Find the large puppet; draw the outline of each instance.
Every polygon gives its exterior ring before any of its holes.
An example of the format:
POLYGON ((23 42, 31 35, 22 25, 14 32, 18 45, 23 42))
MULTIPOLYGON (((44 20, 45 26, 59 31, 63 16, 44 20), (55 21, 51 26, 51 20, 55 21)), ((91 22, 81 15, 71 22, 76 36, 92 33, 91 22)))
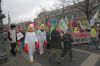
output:
POLYGON ((46 33, 44 24, 42 24, 41 23, 40 28, 37 32, 37 37, 39 41, 39 49, 40 55, 43 55, 44 53, 43 49, 44 43, 46 40, 46 33))
POLYGON ((33 24, 30 24, 28 27, 28 31, 26 32, 25 39, 25 46, 27 43, 28 48, 28 52, 30 61, 31 63, 35 62, 35 59, 34 61, 33 56, 35 52, 35 42, 37 42, 37 38, 35 32, 34 33, 34 28, 33 24))

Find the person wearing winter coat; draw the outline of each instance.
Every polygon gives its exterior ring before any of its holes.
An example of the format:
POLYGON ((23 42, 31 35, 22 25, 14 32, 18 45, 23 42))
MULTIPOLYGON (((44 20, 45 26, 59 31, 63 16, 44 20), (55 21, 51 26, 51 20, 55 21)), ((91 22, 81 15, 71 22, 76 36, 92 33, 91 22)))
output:
POLYGON ((50 50, 50 56, 49 60, 52 61, 59 63, 62 61, 60 61, 61 55, 61 50, 62 48, 61 43, 61 39, 60 30, 61 30, 59 26, 54 27, 56 28, 51 32, 51 37, 50 50))
POLYGON ((42 24, 41 23, 40 28, 41 29, 37 30, 36 34, 37 32, 37 36, 39 43, 39 49, 40 55, 43 55, 44 53, 44 48, 43 50, 44 45, 44 41, 46 41, 46 33, 44 24, 42 24))
POLYGON ((25 35, 25 43, 24 47, 27 43, 28 48, 28 52, 30 61, 30 63, 34 63, 35 61, 33 57, 33 56, 35 52, 35 43, 37 42, 37 38, 35 32, 34 33, 34 28, 33 24, 29 24, 28 29, 28 30, 25 35))
POLYGON ((67 32, 62 36, 62 40, 64 44, 63 52, 61 56, 61 60, 64 60, 64 58, 66 54, 67 53, 68 53, 71 60, 72 60, 73 56, 72 58, 72 45, 73 39, 69 30, 67 30, 67 32))
POLYGON ((93 26, 90 31, 90 33, 93 39, 95 39, 95 38, 97 34, 97 32, 95 28, 93 26))
POLYGON ((21 47, 23 50, 24 46, 25 34, 24 30, 21 30, 21 32, 23 35, 23 36, 20 40, 21 47))
POLYGON ((91 44, 92 42, 97 50, 98 48, 96 41, 97 33, 97 32, 94 26, 93 25, 90 31, 91 37, 91 44))

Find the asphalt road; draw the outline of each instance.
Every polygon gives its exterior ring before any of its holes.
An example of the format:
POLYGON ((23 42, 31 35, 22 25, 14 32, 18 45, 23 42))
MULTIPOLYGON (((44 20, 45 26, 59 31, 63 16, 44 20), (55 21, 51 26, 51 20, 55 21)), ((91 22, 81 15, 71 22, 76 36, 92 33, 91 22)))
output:
POLYGON ((34 64, 30 64, 28 60, 26 59, 28 59, 28 55, 23 53, 24 52, 20 53, 18 52, 16 57, 12 56, 10 52, 9 53, 10 47, 10 45, 8 41, 6 44, 6 49, 8 53, 8 60, 5 64, 1 64, 0 66, 100 66, 100 59, 99 55, 100 57, 99 53, 100 55, 100 50, 96 50, 93 48, 87 49, 87 47, 85 46, 74 46, 73 49, 73 55, 74 61, 71 62, 69 59, 69 57, 67 54, 63 62, 61 63, 63 64, 58 64, 54 62, 50 62, 48 58, 49 58, 49 52, 47 51, 44 52, 46 53, 42 56, 41 57, 37 51, 34 55, 34 59, 35 57, 36 63, 34 64))

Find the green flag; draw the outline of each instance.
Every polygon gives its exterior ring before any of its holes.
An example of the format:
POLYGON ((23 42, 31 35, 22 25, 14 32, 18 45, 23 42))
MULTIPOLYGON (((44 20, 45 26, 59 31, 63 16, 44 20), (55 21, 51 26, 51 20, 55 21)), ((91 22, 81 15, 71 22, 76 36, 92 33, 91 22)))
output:
POLYGON ((53 19, 51 22, 51 33, 55 27, 55 23, 53 19))
POLYGON ((82 22, 83 27, 87 26, 86 25, 86 19, 84 18, 83 17, 82 22))
POLYGON ((68 21, 69 23, 67 16, 65 18, 65 24, 67 28, 68 26, 68 21))
POLYGON ((60 20, 60 21, 59 25, 65 33, 67 31, 67 27, 63 18, 60 20))
POLYGON ((38 19, 37 25, 39 26, 37 27, 40 27, 41 23, 38 19))

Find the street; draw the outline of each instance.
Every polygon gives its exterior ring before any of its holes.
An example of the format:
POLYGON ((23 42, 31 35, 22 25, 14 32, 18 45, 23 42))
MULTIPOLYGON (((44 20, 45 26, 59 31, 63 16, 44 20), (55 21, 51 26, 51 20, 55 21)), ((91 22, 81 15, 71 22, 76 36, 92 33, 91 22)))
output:
POLYGON ((100 60, 100 50, 96 50, 92 48, 88 49, 87 48, 86 46, 74 46, 73 49, 73 57, 74 61, 70 61, 69 57, 67 54, 64 60, 61 64, 58 64, 54 62, 50 62, 48 58, 49 58, 49 53, 46 51, 48 50, 46 50, 44 55, 42 56, 41 57, 37 51, 34 56, 34 57, 36 61, 36 63, 34 64, 28 63, 30 62, 26 59, 28 59, 28 55, 22 52, 23 53, 20 53, 18 52, 16 57, 13 57, 9 51, 10 49, 10 44, 8 44, 8 41, 7 44, 9 46, 5 47, 7 48, 8 55, 8 59, 7 63, 3 64, 0 65, 1 66, 100 66, 100 62, 99 64, 100 60))
POLYGON ((100 66, 100 0, 0 0, 0 66, 100 66))

